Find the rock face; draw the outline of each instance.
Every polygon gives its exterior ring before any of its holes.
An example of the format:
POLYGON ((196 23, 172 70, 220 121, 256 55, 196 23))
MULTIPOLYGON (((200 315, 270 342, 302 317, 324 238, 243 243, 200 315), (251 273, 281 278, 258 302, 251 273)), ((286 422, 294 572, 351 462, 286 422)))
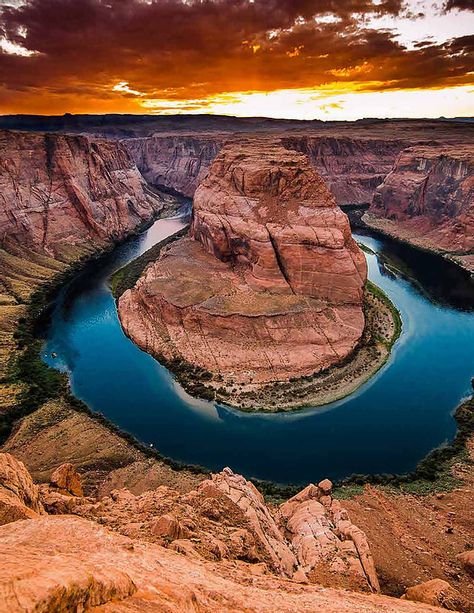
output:
POLYGON ((472 610, 469 603, 463 598, 461 594, 446 581, 439 579, 434 579, 408 588, 403 598, 407 600, 423 603, 453 611, 464 611, 469 612, 472 610))
POLYGON ((206 174, 212 161, 216 156, 223 143, 229 137, 224 134, 215 133, 211 134, 191 134, 157 134, 149 137, 128 139, 124 140, 123 144, 127 149, 143 175, 150 184, 161 187, 173 189, 189 197, 193 196, 197 187, 206 174))
POLYGON ((35 517, 44 512, 40 499, 38 487, 34 484, 31 477, 24 464, 9 454, 0 453, 0 525, 16 521, 20 519, 25 519, 35 517))
MULTIPOLYGON (((281 141, 284 147, 304 153, 321 177, 326 181, 338 204, 370 203, 376 189, 391 170, 399 153, 408 143, 394 139, 375 139, 338 136, 308 136, 299 134, 294 136, 282 136, 281 141)), ((127 148, 142 174, 153 185, 170 188, 192 197, 199 184, 206 175, 212 162, 226 142, 232 140, 232 134, 228 133, 158 133, 148 137, 124 139, 122 143, 127 148)))
POLYGON ((118 142, 92 139, 81 136, 0 132, 0 235, 2 242, 6 240, 60 258, 73 244, 92 243, 96 248, 111 239, 119 239, 162 208, 161 200, 150 191, 127 151, 118 142))
POLYGON ((286 147, 305 153, 314 167, 327 184, 339 205, 348 204, 371 204, 375 190, 383 181, 386 176, 391 170, 400 151, 406 146, 406 142, 394 139, 377 139, 346 137, 342 136, 301 136, 285 137, 281 140, 286 147))
POLYGON ((366 593, 379 591, 378 580, 366 535, 349 521, 346 510, 332 496, 331 481, 325 480, 317 485, 311 484, 277 508, 269 506, 254 485, 228 468, 204 481, 194 490, 183 494, 164 485, 136 496, 124 489, 114 491, 108 496, 97 498, 65 495, 52 485, 35 486, 25 466, 8 454, 0 454, 0 494, 7 491, 31 511, 0 527, 2 562, 0 566, 0 612, 46 611, 175 612, 190 611, 267 613, 272 610, 335 613, 432 611, 425 603, 470 613, 470 606, 446 581, 434 580, 407 590, 403 601, 366 593), (49 515, 45 515, 42 500, 49 515))
POLYGON ((367 217, 368 223, 384 229, 390 233, 424 247, 461 256, 472 254, 474 247, 474 147, 467 145, 456 147, 413 147, 406 149, 400 154, 392 171, 387 176, 375 195, 367 217))
POLYGON ((379 596, 353 593, 344 590, 328 589, 285 581, 273 576, 255 576, 250 570, 252 565, 243 565, 203 562, 156 545, 114 534, 92 522, 77 517, 64 516, 17 522, 0 528, 0 539, 2 543, 2 564, 0 570, 0 611, 11 613, 30 611, 94 611, 124 613, 139 611, 179 613, 200 610, 212 613, 228 613, 239 611, 258 613, 299 611, 303 613, 377 613, 384 610, 394 613, 434 611, 431 607, 379 596))
POLYGON ((255 140, 225 146, 212 164, 209 174, 196 191, 191 235, 164 249, 158 261, 147 269, 135 286, 119 299, 119 314, 125 330, 137 344, 149 352, 167 359, 183 360, 220 375, 224 380, 266 382, 314 373, 340 361, 354 349, 361 336, 364 325, 362 302, 366 271, 365 258, 352 238, 347 217, 336 205, 333 197, 304 155, 283 148, 278 144, 255 140))
MULTIPOLYGON (((125 148, 118 142, 85 137, 54 134, 40 134, 0 131, 0 375, 6 374, 6 365, 16 344, 13 334, 17 320, 24 314, 25 305, 34 289, 64 270, 69 264, 110 245, 112 241, 123 238, 163 208, 163 199, 151 191, 125 148)), ((8 410, 15 392, 0 384, 0 410, 8 410)))
POLYGON ((76 496, 83 496, 83 490, 81 477, 71 463, 65 463, 58 467, 53 473, 50 480, 51 485, 64 493, 70 494, 76 496))

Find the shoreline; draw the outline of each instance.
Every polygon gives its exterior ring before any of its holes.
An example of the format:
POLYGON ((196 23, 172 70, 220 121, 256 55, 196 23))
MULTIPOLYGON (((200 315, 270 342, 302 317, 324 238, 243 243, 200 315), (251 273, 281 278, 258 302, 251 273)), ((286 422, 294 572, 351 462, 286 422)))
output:
MULTIPOLYGON (((450 488, 455 487, 455 483, 446 485, 442 477, 446 471, 458 457, 464 457, 467 442, 474 430, 474 396, 462 402, 456 409, 454 415, 458 428, 454 439, 448 444, 434 449, 423 458, 413 472, 397 475, 353 475, 336 483, 337 496, 343 498, 350 497, 360 492, 364 485, 370 484, 387 485, 395 492, 411 491, 410 486, 417 487, 421 482, 424 490, 416 493, 426 494, 435 491, 446 491, 450 488), (432 473, 427 477, 425 468, 428 463, 432 473)), ((64 274, 59 275, 62 279, 55 279, 54 287, 51 281, 38 287, 34 293, 43 304, 28 303, 28 318, 18 326, 27 331, 36 363, 40 363, 41 367, 61 379, 63 383, 67 378, 66 374, 57 372, 42 362, 39 353, 34 350, 43 340, 36 335, 37 317, 42 316, 50 309, 56 293, 66 281, 88 264, 97 261, 102 255, 106 255, 114 247, 110 247, 104 252, 98 252, 86 260, 78 267, 77 263, 64 274)), ((100 413, 95 413, 84 403, 71 394, 67 380, 66 387, 49 398, 53 400, 63 398, 74 411, 85 413, 91 419, 100 423, 112 433, 117 435, 136 449, 158 462, 163 462, 175 470, 205 475, 211 472, 204 467, 185 463, 164 456, 156 449, 151 449, 132 435, 123 431, 100 413)), ((276 497, 282 500, 300 490, 300 484, 280 484, 276 482, 250 478, 267 497, 276 497)), ((22 417, 34 413, 43 406, 45 402, 40 402, 27 413, 16 415, 10 435, 19 426, 22 417)), ((136 229, 129 237, 140 232, 136 229)), ((152 221, 144 226, 149 227, 152 221)))
MULTIPOLYGON (((371 282, 367 281, 364 300, 364 312, 366 320, 363 335, 354 350, 341 362, 318 373, 265 384, 224 384, 218 373, 213 373, 180 359, 168 360, 162 355, 149 354, 169 370, 176 382, 193 397, 219 403, 244 412, 262 412, 269 413, 299 410, 310 407, 320 407, 340 400, 352 394, 371 379, 388 361, 393 346, 401 333, 402 323, 399 311, 384 292, 371 282)), ((117 305, 117 311, 120 322, 119 298, 127 290, 134 286, 147 266, 158 258, 162 248, 182 237, 187 232, 188 226, 156 244, 143 254, 116 271, 110 279, 110 286, 117 305)))
POLYGON ((430 247, 419 242, 420 239, 402 236, 390 230, 390 226, 395 224, 389 220, 375 217, 366 211, 363 215, 356 219, 350 217, 351 222, 355 222, 355 229, 358 224, 360 228, 369 230, 374 233, 378 233, 383 236, 399 243, 409 248, 425 253, 439 257, 448 262, 457 266, 460 270, 469 275, 472 280, 474 280, 474 262, 472 269, 459 258, 474 256, 474 254, 466 253, 456 253, 430 247))
POLYGON ((197 386, 186 377, 180 376, 171 371, 185 390, 192 395, 196 387, 200 390, 200 385, 207 383, 206 389, 214 393, 214 400, 231 408, 250 413, 258 412, 269 413, 296 411, 304 409, 321 407, 348 397, 371 379, 388 362, 393 346, 401 334, 402 324, 399 312, 383 291, 369 281, 365 289, 364 306, 366 321, 363 335, 357 346, 342 362, 315 374, 268 384, 243 386, 236 392, 220 393, 216 390, 222 389, 222 382, 216 382, 203 378, 197 386))

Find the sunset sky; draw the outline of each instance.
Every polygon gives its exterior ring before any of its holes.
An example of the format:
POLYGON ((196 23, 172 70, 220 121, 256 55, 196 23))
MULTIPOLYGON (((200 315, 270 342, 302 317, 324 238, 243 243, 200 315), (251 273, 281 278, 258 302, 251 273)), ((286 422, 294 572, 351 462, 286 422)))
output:
POLYGON ((0 113, 64 114, 69 113, 209 113, 314 119, 355 119, 363 117, 430 117, 474 116, 474 0, 235 0, 0 0, 0 113))

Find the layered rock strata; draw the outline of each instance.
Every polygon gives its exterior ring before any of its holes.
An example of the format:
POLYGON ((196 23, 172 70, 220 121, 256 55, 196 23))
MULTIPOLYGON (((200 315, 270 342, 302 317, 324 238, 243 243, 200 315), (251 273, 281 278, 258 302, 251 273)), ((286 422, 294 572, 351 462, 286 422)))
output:
MULTIPOLYGON (((17 321, 25 312, 25 305, 36 288, 67 268, 68 264, 90 255, 124 237, 143 223, 148 221, 164 207, 164 200, 149 188, 126 149, 120 143, 86 137, 54 134, 38 134, 2 131, 0 135, 0 375, 4 373, 15 343, 13 335, 17 321)), ((0 409, 9 409, 14 402, 16 391, 14 387, 3 386, 0 390, 0 409)))
POLYGON ((81 136, 0 132, 0 240, 16 243, 55 257, 61 257, 64 249, 77 244, 92 242, 94 246, 110 239, 119 239, 162 208, 162 200, 150 191, 126 149, 117 142, 91 139, 81 136))
POLYGON ((322 180, 312 168, 306 156, 286 149, 276 143, 253 141, 226 145, 212 164, 209 174, 196 191, 193 208, 193 221, 190 235, 163 249, 158 260, 148 267, 135 286, 119 299, 119 313, 124 329, 137 344, 149 352, 166 360, 181 360, 216 374, 224 380, 245 383, 284 380, 317 372, 344 359, 356 346, 364 329, 363 289, 366 278, 366 259, 352 238, 348 221, 322 180))
POLYGON ((384 610, 393 613, 427 613, 436 611, 432 606, 380 596, 306 585, 272 576, 255 574, 253 565, 205 562, 172 550, 112 533, 96 523, 69 515, 20 522, 0 527, 0 538, 2 542, 2 567, 0 571, 0 612, 19 613, 26 611, 95 611, 103 613, 131 613, 139 611, 178 613, 200 610, 212 613, 233 613, 238 610, 253 613, 266 613, 273 611, 311 613, 379 613, 384 610))
POLYGON ((160 133, 148 137, 127 139, 123 140, 123 145, 127 149, 146 180, 152 185, 167 188, 178 191, 188 197, 192 197, 197 187, 208 171, 210 165, 229 135, 216 133, 208 134, 192 134, 166 134, 160 133))
POLYGON ((370 208, 364 219, 368 224, 422 247, 452 255, 456 259, 467 268, 474 271, 474 147, 467 145, 459 147, 446 146, 412 147, 404 150, 399 156, 394 167, 377 190, 370 208))
POLYGON ((370 204, 376 189, 383 181, 387 175, 391 171, 399 153, 407 145, 406 141, 394 139, 380 139, 358 138, 340 135, 342 136, 305 136, 283 137, 281 142, 287 147, 306 154, 317 171, 326 182, 339 205, 350 204, 370 204))
MULTIPOLYGON (((323 177, 339 205, 356 203, 369 205, 376 189, 391 170, 399 153, 409 143, 393 138, 384 140, 380 139, 360 138, 342 135, 332 136, 299 134, 294 136, 282 135, 281 142, 283 146, 306 154, 317 172, 323 177)), ((158 133, 147 137, 126 139, 122 141, 145 178, 153 185, 172 189, 192 198, 201 181, 206 175, 212 162, 222 147, 234 138, 231 133, 219 132, 208 133, 158 133)), ((267 139, 275 140, 274 136, 267 139)))

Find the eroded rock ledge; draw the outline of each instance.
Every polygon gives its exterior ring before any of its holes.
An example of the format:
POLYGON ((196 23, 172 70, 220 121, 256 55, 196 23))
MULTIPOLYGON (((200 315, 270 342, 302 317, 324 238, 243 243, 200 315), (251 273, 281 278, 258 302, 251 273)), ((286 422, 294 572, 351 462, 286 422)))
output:
POLYGON ((224 386, 231 384, 263 384, 311 375, 344 360, 358 345, 364 329, 363 290, 366 279, 366 264, 364 256, 352 237, 347 217, 337 206, 333 197, 304 154, 288 150, 277 144, 255 140, 225 145, 212 164, 208 175, 197 189, 194 199, 193 220, 190 235, 163 249, 158 260, 148 267, 135 286, 119 298, 119 313, 125 331, 143 349, 167 361, 183 361, 218 376, 224 386))
POLYGON ((428 250, 442 254, 472 273, 474 269, 474 146, 466 144, 460 146, 417 146, 408 148, 400 153, 392 170, 376 191, 369 211, 364 217, 364 221, 370 226, 391 236, 428 250))
POLYGON ((0 612, 17 613, 28 611, 137 611, 164 612, 200 611, 265 613, 273 610, 336 613, 434 611, 433 605, 469 613, 472 609, 464 595, 444 580, 436 579, 410 586, 402 600, 379 595, 379 581, 369 542, 364 532, 351 522, 347 512, 332 495, 332 483, 326 479, 317 485, 311 484, 279 506, 269 504, 251 482, 227 468, 203 481, 193 490, 183 494, 165 485, 136 495, 125 489, 118 489, 101 498, 84 497, 81 492, 81 475, 70 463, 56 467, 48 483, 35 484, 24 465, 11 455, 0 453, 0 538, 2 545, 2 563, 0 571, 0 612))

